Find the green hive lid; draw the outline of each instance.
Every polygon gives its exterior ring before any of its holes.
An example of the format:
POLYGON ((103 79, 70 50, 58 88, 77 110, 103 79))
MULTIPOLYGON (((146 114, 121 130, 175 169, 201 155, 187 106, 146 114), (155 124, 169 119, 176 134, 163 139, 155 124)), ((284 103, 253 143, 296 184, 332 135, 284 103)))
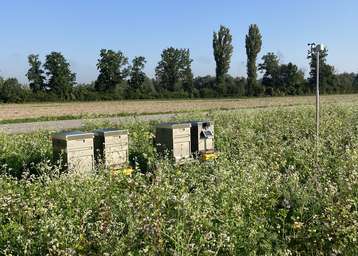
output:
POLYGON ((128 134, 128 131, 126 130, 121 130, 113 128, 104 128, 102 129, 98 129, 94 131, 95 136, 105 136, 103 137, 109 136, 126 135, 128 134))
POLYGON ((180 128, 190 128, 191 126, 190 122, 180 123, 171 122, 169 123, 162 123, 158 125, 157 124, 157 128, 167 128, 171 129, 180 128))
POLYGON ((74 140, 81 139, 92 138, 94 137, 94 133, 90 132, 74 131, 68 131, 70 132, 65 132, 57 133, 53 135, 52 134, 52 139, 59 140, 74 140))

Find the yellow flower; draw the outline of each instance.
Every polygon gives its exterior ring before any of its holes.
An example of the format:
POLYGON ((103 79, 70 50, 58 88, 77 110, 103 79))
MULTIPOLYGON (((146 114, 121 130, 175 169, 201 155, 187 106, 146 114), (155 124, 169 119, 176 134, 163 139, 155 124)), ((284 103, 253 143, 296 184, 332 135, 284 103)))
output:
POLYGON ((298 230, 302 228, 304 224, 301 222, 295 221, 293 224, 293 228, 294 230, 298 230))
POLYGON ((128 167, 126 169, 125 167, 122 171, 124 175, 129 176, 132 174, 133 170, 132 168, 128 167))

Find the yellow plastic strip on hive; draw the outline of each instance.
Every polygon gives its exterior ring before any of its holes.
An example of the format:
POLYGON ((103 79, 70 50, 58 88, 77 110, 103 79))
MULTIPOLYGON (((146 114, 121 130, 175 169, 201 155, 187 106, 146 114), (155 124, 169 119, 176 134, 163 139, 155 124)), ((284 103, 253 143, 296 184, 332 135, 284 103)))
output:
POLYGON ((111 172, 112 176, 116 176, 120 174, 122 174, 126 176, 128 176, 132 175, 133 171, 133 168, 131 167, 127 167, 123 168, 117 169, 112 169, 111 172))
POLYGON ((217 159, 217 157, 218 157, 216 153, 206 153, 202 154, 202 160, 205 161, 217 159))

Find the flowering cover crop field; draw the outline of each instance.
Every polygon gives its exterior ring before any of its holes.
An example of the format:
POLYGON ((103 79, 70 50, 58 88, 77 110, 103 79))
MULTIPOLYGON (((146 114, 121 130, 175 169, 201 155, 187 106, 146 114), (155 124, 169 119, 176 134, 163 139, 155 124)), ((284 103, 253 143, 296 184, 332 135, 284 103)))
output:
MULTIPOLYGON (((315 162, 314 111, 312 107, 296 107, 277 109, 229 111, 224 112, 216 111, 204 117, 199 114, 181 115, 180 120, 207 118, 215 120, 216 146, 221 155, 215 161, 203 163, 194 162, 175 167, 166 160, 159 160, 152 145, 152 123, 135 123, 126 125, 130 132, 130 157, 138 169, 130 177, 121 175, 111 177, 103 170, 95 175, 87 177, 64 173, 59 175, 58 168, 51 161, 50 133, 44 132, 27 135, 0 135, 0 163, 1 167, 0 190, 0 255, 40 255, 44 254, 59 255, 273 255, 357 255, 358 199, 358 105, 354 104, 325 105, 322 109, 321 137, 318 169, 315 162)), ((109 125, 95 123, 88 125, 87 129, 109 125)))

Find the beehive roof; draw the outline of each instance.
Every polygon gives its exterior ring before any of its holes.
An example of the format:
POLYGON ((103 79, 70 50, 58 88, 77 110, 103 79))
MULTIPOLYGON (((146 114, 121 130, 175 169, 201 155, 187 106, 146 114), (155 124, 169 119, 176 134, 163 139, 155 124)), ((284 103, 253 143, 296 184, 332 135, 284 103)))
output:
POLYGON ((92 138, 94 137, 94 133, 90 132, 74 131, 69 131, 67 132, 63 132, 52 135, 52 139, 59 140, 74 140, 79 139, 92 138))
POLYGON ((94 131, 95 135, 98 136, 109 136, 124 135, 128 134, 128 132, 127 130, 123 130, 112 128, 105 128, 101 129, 98 129, 94 131))
POLYGON ((191 126, 190 122, 181 123, 177 122, 169 122, 165 123, 162 123, 157 125, 156 127, 159 128, 167 128, 171 129, 180 128, 186 128, 191 127, 191 126))

